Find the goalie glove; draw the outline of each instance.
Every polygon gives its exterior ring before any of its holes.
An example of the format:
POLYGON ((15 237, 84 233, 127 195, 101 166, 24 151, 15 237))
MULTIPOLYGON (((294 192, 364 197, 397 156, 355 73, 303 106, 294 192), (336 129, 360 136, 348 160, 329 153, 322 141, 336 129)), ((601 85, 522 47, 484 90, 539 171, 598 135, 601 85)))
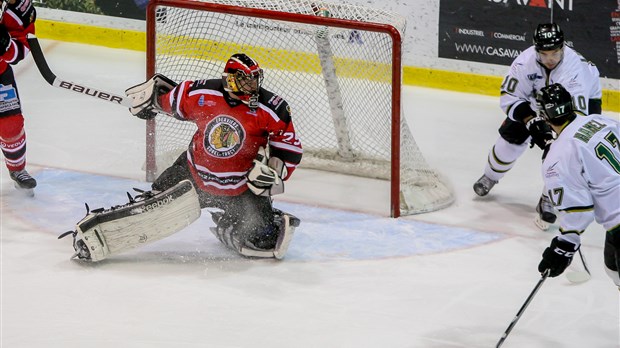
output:
POLYGON ((128 88, 125 92, 128 97, 132 98, 132 105, 129 111, 135 116, 142 119, 153 119, 158 113, 163 111, 158 103, 158 97, 171 91, 178 84, 162 74, 155 74, 152 78, 138 85, 128 88))
POLYGON ((287 176, 287 171, 283 161, 276 157, 269 158, 266 150, 261 146, 256 157, 253 162, 253 167, 248 171, 247 176, 248 181, 247 185, 254 194, 264 196, 268 196, 280 194, 284 192, 284 186, 282 178, 287 176))

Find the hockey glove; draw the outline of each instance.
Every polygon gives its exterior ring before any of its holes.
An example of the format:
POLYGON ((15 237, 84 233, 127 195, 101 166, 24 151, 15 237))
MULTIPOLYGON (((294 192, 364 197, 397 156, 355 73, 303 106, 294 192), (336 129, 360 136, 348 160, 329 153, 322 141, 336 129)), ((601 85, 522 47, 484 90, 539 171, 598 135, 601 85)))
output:
POLYGON ((534 147, 534 144, 544 151, 550 146, 554 139, 552 130, 542 117, 536 116, 528 121, 525 125, 532 139, 531 142, 530 147, 534 147))
POLYGON ((152 78, 141 84, 128 88, 125 92, 127 96, 133 99, 132 106, 129 110, 135 116, 142 119, 151 119, 155 117, 158 112, 162 112, 162 110, 158 103, 158 97, 171 91, 177 84, 170 79, 160 74, 155 74, 152 78))
POLYGON ((555 277, 563 273, 570 264, 574 255, 579 250, 579 246, 565 240, 561 240, 556 236, 551 242, 550 246, 545 249, 542 255, 542 259, 538 266, 538 271, 542 273, 548 268, 550 271, 549 277, 555 277))
POLYGON ((8 50, 10 46, 11 42, 11 36, 7 29, 6 29, 4 25, 0 24, 0 55, 4 55, 8 50))
POLYGON ((248 171, 247 176, 248 181, 247 184, 250 190, 257 195, 268 196, 283 193, 284 189, 282 178, 286 176, 286 168, 281 160, 275 157, 269 159, 265 149, 261 146, 256 157, 253 162, 253 167, 248 171))

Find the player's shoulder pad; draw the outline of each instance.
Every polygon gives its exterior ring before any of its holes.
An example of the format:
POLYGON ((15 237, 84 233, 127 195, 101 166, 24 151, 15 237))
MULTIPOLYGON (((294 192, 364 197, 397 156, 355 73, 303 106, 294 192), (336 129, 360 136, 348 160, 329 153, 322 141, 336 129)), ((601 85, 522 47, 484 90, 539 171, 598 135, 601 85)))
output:
POLYGON ((190 91, 203 89, 218 90, 218 91, 222 89, 222 80, 220 79, 205 79, 201 80, 196 80, 191 83, 188 89, 190 90, 190 91))
POLYGON ((291 119, 291 112, 290 107, 288 103, 285 99, 278 95, 261 87, 259 101, 259 103, 270 109, 284 122, 288 124, 291 119))
POLYGON ((24 28, 28 27, 31 23, 35 22, 36 18, 36 10, 31 0, 19 0, 12 3, 8 2, 7 6, 7 10, 9 10, 18 17, 21 21, 24 28))
POLYGON ((526 72, 531 70, 532 68, 537 66, 536 61, 536 52, 533 45, 522 52, 515 58, 511 64, 510 69, 510 73, 513 75, 518 75, 526 72))

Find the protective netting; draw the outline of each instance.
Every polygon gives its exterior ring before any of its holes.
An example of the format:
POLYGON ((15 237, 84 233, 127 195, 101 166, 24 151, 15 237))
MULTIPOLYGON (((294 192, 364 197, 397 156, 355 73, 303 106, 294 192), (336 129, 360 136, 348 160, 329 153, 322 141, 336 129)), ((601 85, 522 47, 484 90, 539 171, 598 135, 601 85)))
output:
MULTIPOLYGON (((226 61, 234 53, 243 52, 257 60, 265 72, 263 87, 284 97, 291 106, 295 126, 304 147, 303 168, 313 168, 384 179, 390 179, 392 99, 392 38, 388 34, 364 30, 363 26, 356 30, 290 22, 282 14, 282 20, 264 19, 209 11, 165 6, 157 6, 155 31, 155 71, 176 80, 220 78, 226 61)), ((436 172, 429 167, 419 150, 404 119, 401 123, 400 198, 401 214, 411 214, 435 210, 449 205, 454 199, 452 192, 436 172)), ((384 11, 351 5, 302 0, 209 0, 214 3, 311 15, 328 16, 362 22, 390 24, 403 33, 405 26, 404 18, 384 11)), ((192 123, 179 121, 161 115, 156 118, 155 145, 158 172, 164 169, 187 147, 196 128, 192 123)), ((400 81, 395 85, 400 88, 400 81)))

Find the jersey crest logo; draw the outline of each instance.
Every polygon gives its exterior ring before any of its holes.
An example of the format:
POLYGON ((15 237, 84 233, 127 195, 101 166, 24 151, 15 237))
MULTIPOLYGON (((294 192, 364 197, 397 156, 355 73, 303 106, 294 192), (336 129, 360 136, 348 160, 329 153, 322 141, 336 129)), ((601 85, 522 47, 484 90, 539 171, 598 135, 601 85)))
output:
POLYGON ((544 77, 536 73, 533 74, 528 74, 527 76, 528 80, 533 81, 537 79, 541 79, 544 77))
POLYGON ((223 115, 214 118, 207 126, 205 132, 204 145, 207 152, 214 157, 225 158, 233 156, 238 152, 242 145, 245 137, 245 131, 239 122, 231 117, 223 115))

